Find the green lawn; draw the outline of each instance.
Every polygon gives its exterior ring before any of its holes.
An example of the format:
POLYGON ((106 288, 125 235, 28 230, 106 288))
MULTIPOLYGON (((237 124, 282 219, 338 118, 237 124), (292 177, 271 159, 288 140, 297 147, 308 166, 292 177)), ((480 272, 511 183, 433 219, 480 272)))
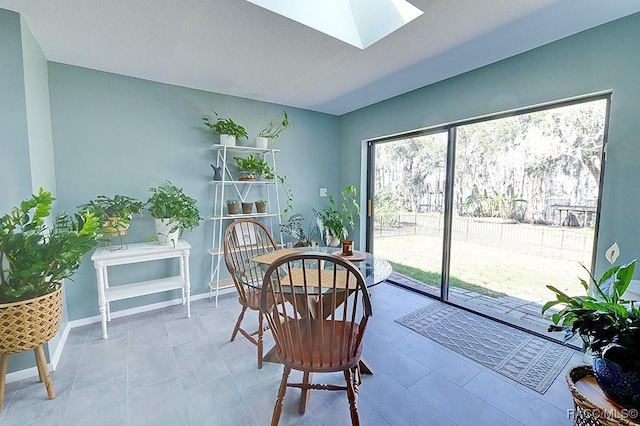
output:
MULTIPOLYGON (((425 284, 439 289, 441 280, 441 275, 438 273, 426 271, 413 267, 390 261, 394 271, 420 281, 425 284)), ((506 296, 504 293, 496 292, 481 286, 466 282, 455 277, 450 277, 449 280, 450 286, 464 289, 495 298, 506 296)))

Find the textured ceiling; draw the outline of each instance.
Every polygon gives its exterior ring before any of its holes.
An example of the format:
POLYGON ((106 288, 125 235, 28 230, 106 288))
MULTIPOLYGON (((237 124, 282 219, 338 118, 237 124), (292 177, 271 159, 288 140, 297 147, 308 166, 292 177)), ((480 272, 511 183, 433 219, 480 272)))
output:
POLYGON ((364 50, 359 49, 243 0, 0 0, 0 7, 21 13, 41 46, 48 60, 188 87, 297 107, 339 115, 522 52, 603 23, 640 11, 639 0, 408 0, 423 11, 423 15, 364 50))

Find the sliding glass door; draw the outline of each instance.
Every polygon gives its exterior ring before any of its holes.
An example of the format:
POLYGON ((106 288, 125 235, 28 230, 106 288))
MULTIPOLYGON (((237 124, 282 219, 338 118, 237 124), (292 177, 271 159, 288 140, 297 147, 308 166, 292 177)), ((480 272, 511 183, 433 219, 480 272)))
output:
POLYGON ((369 243, 375 253, 393 262, 396 281, 451 302, 530 330, 545 333, 549 321, 540 315, 541 305, 552 297, 546 285, 553 285, 575 295, 582 291, 577 277, 587 275, 582 265, 590 270, 596 233, 609 96, 584 101, 459 123, 408 137, 370 143, 370 194, 373 198, 369 243))
POLYGON ((401 279, 405 285, 413 286, 434 295, 440 295, 442 260, 442 244, 444 220, 444 195, 447 141, 447 132, 435 133, 400 139, 374 145, 375 170, 372 224, 373 225, 374 253, 389 260, 397 274, 396 279, 401 279))

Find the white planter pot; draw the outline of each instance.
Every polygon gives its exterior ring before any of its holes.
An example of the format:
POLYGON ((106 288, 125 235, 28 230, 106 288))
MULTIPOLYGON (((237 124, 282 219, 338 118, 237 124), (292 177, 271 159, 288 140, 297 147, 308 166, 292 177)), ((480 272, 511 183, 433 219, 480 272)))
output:
POLYGON ((171 219, 159 219, 155 219, 156 236, 159 244, 170 244, 170 243, 174 245, 178 241, 180 228, 178 228, 173 232, 169 232, 173 226, 171 219))
POLYGON ((328 235, 326 238, 326 245, 330 247, 336 247, 340 246, 341 242, 339 237, 333 236, 328 235))
POLYGON ((254 140, 254 145, 256 148, 265 149, 268 147, 268 143, 269 139, 264 137, 256 137, 254 140))
POLYGON ((220 136, 220 144, 222 145, 231 146, 235 146, 236 144, 236 137, 232 135, 222 134, 220 136))

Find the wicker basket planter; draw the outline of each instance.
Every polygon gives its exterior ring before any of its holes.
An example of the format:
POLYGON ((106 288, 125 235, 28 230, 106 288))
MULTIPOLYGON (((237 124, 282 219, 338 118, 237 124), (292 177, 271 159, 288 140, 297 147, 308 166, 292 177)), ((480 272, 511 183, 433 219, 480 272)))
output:
POLYGON ((48 342, 59 330, 62 311, 62 289, 60 285, 57 290, 49 294, 32 299, 12 303, 0 304, 0 410, 3 403, 8 360, 8 355, 34 349, 40 381, 44 382, 50 400, 56 397, 49 373, 42 345, 48 342))
POLYGON ((588 392, 580 390, 576 383, 583 379, 590 379, 595 385, 590 389, 597 388, 592 367, 584 365, 572 368, 567 374, 566 378, 569 388, 574 400, 574 426, 639 426, 635 419, 631 418, 630 414, 638 414, 633 412, 634 410, 625 410, 618 407, 607 399, 601 390, 594 392, 587 387, 588 392))

